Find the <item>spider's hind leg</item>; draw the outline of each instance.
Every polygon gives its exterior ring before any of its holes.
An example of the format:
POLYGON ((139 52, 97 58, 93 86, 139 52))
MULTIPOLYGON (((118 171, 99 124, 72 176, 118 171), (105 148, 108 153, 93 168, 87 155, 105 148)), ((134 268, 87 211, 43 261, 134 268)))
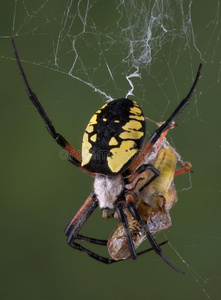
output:
POLYGON ((71 221, 67 226, 65 230, 65 234, 67 237, 67 241, 70 246, 74 249, 78 250, 86 254, 92 258, 100 262, 107 264, 111 264, 115 262, 115 260, 104 257, 97 254, 85 248, 81 245, 74 241, 79 240, 98 245, 106 246, 107 244, 107 240, 104 240, 87 237, 79 234, 80 231, 84 224, 93 212, 98 206, 98 202, 95 195, 92 192, 72 219, 71 221))

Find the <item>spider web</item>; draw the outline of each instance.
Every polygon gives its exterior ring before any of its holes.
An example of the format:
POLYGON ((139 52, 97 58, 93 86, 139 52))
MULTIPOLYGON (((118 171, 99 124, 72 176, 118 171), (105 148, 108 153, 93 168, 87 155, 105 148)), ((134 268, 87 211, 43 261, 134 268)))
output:
MULTIPOLYGON (((179 119, 179 126, 183 128, 189 124, 202 123, 204 127, 209 126, 210 130, 220 129, 220 125, 212 118, 206 118, 202 110, 202 103, 213 91, 217 91, 220 83, 221 65, 220 45, 221 25, 221 4, 219 0, 213 0, 209 9, 202 3, 194 3, 194 1, 162 1, 158 0, 150 1, 120 0, 107 2, 99 0, 58 1, 46 0, 33 1, 15 0, 8 15, 11 24, 9 28, 3 27, 0 32, 0 42, 4 43, 14 36, 24 66, 35 67, 58 73, 66 78, 70 78, 75 86, 80 85, 85 87, 95 109, 102 105, 102 101, 125 97, 134 99, 143 106, 144 112, 148 110, 150 118, 159 121, 163 121, 182 98, 187 94, 195 76, 199 63, 203 62, 203 69, 199 85, 190 105, 179 119)), ((176 247, 174 242, 169 245, 178 259, 185 264, 195 283, 208 299, 216 299, 219 292, 217 282, 219 277, 210 273, 205 276, 200 274, 176 247)), ((195 232, 176 232, 176 228, 172 228, 161 234, 170 240, 171 235, 175 242, 177 235, 186 236, 186 244, 182 247, 189 248, 204 247, 205 242, 209 248, 220 246, 220 236, 214 235, 199 235, 195 232)), ((218 186, 194 189, 192 182, 192 176, 186 176, 185 179, 179 179, 178 186, 179 198, 184 197, 186 193, 194 198, 198 192, 199 198, 205 193, 214 195, 219 192, 218 186)), ((182 145, 177 145, 178 136, 169 139, 170 143, 177 148, 181 156, 186 155, 182 149, 182 145)), ((0 55, 3 60, 13 59, 13 55, 9 56, 7 47, 2 47, 0 55)), ((62 151, 59 157, 66 158, 62 151)), ((62 106, 67 105, 62 100, 62 106)))

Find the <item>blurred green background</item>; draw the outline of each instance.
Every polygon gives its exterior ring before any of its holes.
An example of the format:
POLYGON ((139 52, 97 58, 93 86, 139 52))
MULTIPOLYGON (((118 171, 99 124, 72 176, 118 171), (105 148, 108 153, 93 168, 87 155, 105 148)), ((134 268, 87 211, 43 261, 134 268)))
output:
MULTIPOLYGON (((219 0, 205 1, 137 1, 124 1, 119 5, 120 1, 14 1, 2 0, 0 4, 0 62, 1 66, 0 79, 1 106, 0 117, 1 153, 0 157, 1 173, 0 203, 1 227, 1 257, 0 278, 2 299, 107 299, 220 299, 221 291, 221 260, 220 256, 221 238, 220 213, 220 130, 221 92, 220 85, 221 39, 221 4, 219 0), (157 242, 168 239, 170 243, 163 248, 164 253, 177 267, 186 272, 185 276, 179 275, 171 269, 154 253, 145 254, 135 262, 130 260, 109 266, 103 265, 72 249, 67 245, 63 230, 92 189, 92 179, 75 168, 64 159, 64 154, 48 134, 42 121, 27 96, 13 53, 10 38, 14 34, 19 54, 31 86, 49 115, 58 131, 64 135, 71 144, 80 150, 83 131, 93 113, 103 104, 106 98, 89 86, 86 82, 114 98, 125 97, 130 88, 125 76, 135 71, 133 61, 139 63, 142 79, 134 78, 134 96, 129 97, 139 102, 146 116, 158 121, 165 120, 183 97, 188 93, 199 64, 203 63, 202 74, 191 103, 177 119, 179 126, 170 133, 169 141, 174 145, 184 160, 192 162, 194 173, 176 178, 179 201, 171 212, 173 227, 156 235, 157 242), (148 18, 161 10, 164 17, 148 29, 148 18), (150 44, 145 42, 150 32, 153 38, 150 44), (151 63, 145 63, 144 58, 148 59, 147 54, 151 55, 151 63), (128 55, 129 49, 133 49, 133 57, 128 55)), ((115 225, 114 220, 106 221, 101 218, 101 212, 97 210, 81 232, 99 238, 108 238, 115 225)), ((107 257, 107 251, 98 247, 91 248, 107 257)), ((148 124, 148 132, 154 131, 153 125, 148 124)), ((141 248, 150 247, 146 241, 141 248)))

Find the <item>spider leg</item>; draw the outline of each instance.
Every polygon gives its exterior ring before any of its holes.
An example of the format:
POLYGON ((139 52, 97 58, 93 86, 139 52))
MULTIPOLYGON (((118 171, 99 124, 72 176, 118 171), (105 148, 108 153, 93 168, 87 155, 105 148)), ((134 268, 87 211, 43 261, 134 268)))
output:
POLYGON ((154 165, 149 164, 151 165, 146 165, 146 169, 150 169, 154 174, 155 175, 151 177, 150 180, 145 183, 139 190, 140 193, 144 188, 150 184, 159 176, 160 176, 160 172, 154 167, 152 166, 154 165))
POLYGON ((74 242, 71 242, 70 245, 73 249, 78 250, 84 253, 94 259, 105 264, 111 264, 116 262, 118 261, 101 256, 85 248, 79 244, 74 242))
POLYGON ((108 240, 105 240, 93 238, 78 234, 76 239, 77 239, 90 243, 102 246, 107 246, 108 240))
MULTIPOLYGON (((159 171, 150 164, 144 164, 137 168, 138 169, 131 174, 130 174, 128 178, 125 179, 127 179, 127 183, 130 183, 134 181, 137 177, 138 176, 148 168, 151 169, 154 174, 153 178, 151 178, 147 184, 148 185, 157 177, 161 174, 159 174, 159 171), (146 168, 141 166, 151 166, 146 168), (159 175, 157 175, 158 173, 159 175)), ((153 148, 154 148, 150 156, 150 161, 152 159, 153 159, 156 155, 165 137, 170 129, 176 127, 175 122, 172 122, 169 128, 164 131, 161 135, 157 142, 155 143, 153 148), (151 157, 152 155, 153 157, 151 159, 151 157)))
MULTIPOLYGON (((145 250, 141 251, 137 253, 138 256, 142 255, 151 251, 155 249, 152 247, 150 248, 149 248, 145 250)), ((158 245, 158 246, 162 246, 167 243, 169 242, 167 241, 165 241, 159 244, 158 245)))
POLYGON ((159 246, 151 234, 146 224, 142 218, 136 207, 132 201, 130 201, 126 203, 129 210, 133 216, 139 223, 142 229, 145 231, 147 238, 149 241, 154 250, 167 264, 177 272, 181 274, 185 274, 185 273, 177 268, 166 258, 162 252, 161 248, 159 246))
POLYGON ((74 249, 78 250, 86 254, 92 258, 103 263, 107 264, 114 263, 115 261, 111 259, 103 257, 85 248, 79 244, 74 241, 78 239, 82 240, 87 242, 105 246, 107 245, 107 240, 101 240, 83 236, 83 235, 78 234, 80 230, 84 224, 93 212, 97 207, 98 205, 98 201, 93 193, 91 193, 84 203, 75 215, 71 221, 68 225, 65 230, 65 234, 67 235, 67 241, 70 246, 74 249))
MULTIPOLYGON (((143 164, 133 173, 131 175, 128 179, 130 179, 129 182, 131 182, 131 179, 135 180, 137 176, 138 176, 142 173, 146 171, 147 169, 151 170, 154 174, 139 190, 140 193, 146 186, 147 186, 151 183, 159 176, 160 176, 160 172, 151 164, 143 164)), ((126 185, 127 188, 129 188, 129 184, 128 186, 126 185)))
MULTIPOLYGON (((80 230, 89 217, 98 205, 98 201, 97 201, 95 196, 92 192, 91 195, 87 198, 85 202, 79 210, 71 221, 66 228, 65 233, 68 237, 68 243, 73 249, 78 250, 86 254, 92 258, 96 260, 105 264, 111 264, 119 261, 117 261, 101 256, 85 248, 81 245, 74 241, 78 239, 80 240, 98 245, 107 246, 107 240, 96 239, 88 237, 78 234, 80 230)), ((127 232, 129 236, 128 241, 129 239, 128 245, 131 245, 132 258, 135 259, 140 255, 148 252, 154 249, 152 248, 145 250, 140 253, 136 254, 133 244, 130 233, 131 232, 127 232)), ((130 230, 129 229, 126 217, 123 212, 123 209, 120 204, 116 209, 117 212, 121 221, 124 225, 127 231, 130 230)), ((161 245, 165 244, 167 242, 163 242, 161 245)))
POLYGON ((132 239, 130 231, 128 224, 127 218, 124 213, 123 209, 122 204, 123 203, 119 202, 115 205, 114 210, 117 212, 118 216, 118 217, 124 228, 126 236, 129 249, 131 256, 132 259, 135 260, 137 259, 137 255, 132 239))
MULTIPOLYGON (((98 245, 107 246, 107 240, 103 240, 87 237, 79 234, 79 232, 82 227, 92 213, 98 206, 98 202, 95 195, 92 192, 88 198, 87 198, 85 202, 73 218, 66 228, 65 233, 68 237, 67 240, 69 244, 72 248, 80 251, 86 254, 92 258, 98 261, 107 264, 111 264, 119 261, 117 261, 101 256, 85 248, 81 245, 75 242, 76 239, 80 240, 98 245)), ((122 208, 121 203, 116 206, 115 210, 118 214, 119 218, 123 225, 127 234, 128 244, 131 252, 131 256, 134 260, 140 255, 148 252, 155 249, 152 248, 142 251, 141 254, 137 254, 134 247, 130 233, 127 220, 122 208)), ((165 244, 166 242, 161 243, 165 244)))
POLYGON ((65 230, 65 234, 67 237, 67 242, 70 244, 76 239, 79 232, 83 226, 84 224, 93 212, 98 206, 98 201, 94 193, 91 193, 79 210, 77 212, 70 222, 67 226, 65 230))
POLYGON ((142 164, 146 157, 146 155, 153 146, 161 136, 163 132, 169 128, 171 124, 175 119, 182 111, 188 104, 193 92, 194 92, 197 83, 200 76, 200 72, 201 70, 202 64, 200 64, 198 70, 196 77, 192 86, 188 94, 180 103, 171 115, 167 120, 167 121, 162 124, 158 129, 156 129, 147 142, 143 148, 141 152, 137 157, 129 168, 129 171, 132 172, 140 165, 142 164))
MULTIPOLYGON (((122 260, 115 261, 117 260, 107 258, 99 255, 85 248, 79 244, 72 242, 70 245, 71 247, 84 253, 94 259, 102 263, 107 264, 111 264, 121 262, 126 260, 128 259, 122 260)), ((137 252, 137 256, 139 256, 149 252, 155 249, 152 247, 138 253, 137 252)), ((161 243, 158 245, 161 246, 167 243, 169 241, 165 241, 161 243)))
POLYGON ((45 124, 48 131, 54 140, 64 149, 70 154, 77 163, 75 165, 83 171, 88 174, 92 176, 93 176, 93 173, 89 172, 81 166, 81 153, 68 143, 64 137, 56 131, 53 125, 39 101, 36 95, 32 90, 29 84, 23 68, 20 61, 15 43, 13 36, 12 38, 11 38, 15 56, 17 62, 19 67, 20 72, 22 76, 26 89, 27 92, 30 99, 36 108, 38 112, 42 118, 45 124))
POLYGON ((92 177, 95 177, 96 175, 96 174, 91 172, 87 170, 81 166, 81 161, 80 161, 71 155, 68 156, 68 161, 78 168, 82 170, 84 172, 92 177))

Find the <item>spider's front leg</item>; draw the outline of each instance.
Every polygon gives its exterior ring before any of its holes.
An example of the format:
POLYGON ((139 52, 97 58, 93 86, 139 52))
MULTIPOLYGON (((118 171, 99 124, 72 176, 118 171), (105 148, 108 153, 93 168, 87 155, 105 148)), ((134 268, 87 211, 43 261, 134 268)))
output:
POLYGON ((139 167, 144 161, 146 157, 146 154, 150 151, 153 146, 160 138, 165 131, 170 128, 171 125, 176 118, 183 110, 188 104, 193 93, 196 87, 197 83, 199 79, 202 66, 202 64, 200 64, 194 81, 190 90, 186 97, 182 100, 168 119, 156 130, 154 132, 149 139, 145 145, 140 153, 133 162, 131 166, 130 165, 129 170, 131 173, 139 167))
POLYGON ((93 177, 94 177, 94 174, 88 171, 84 168, 81 165, 82 158, 81 153, 68 143, 66 139, 59 133, 56 130, 52 123, 41 104, 38 99, 37 95, 33 92, 30 86, 23 68, 21 63, 15 43, 13 36, 12 38, 11 38, 15 56, 21 75, 23 79, 28 96, 31 101, 36 108, 39 114, 43 120, 45 124, 48 131, 57 144, 67 151, 70 155, 69 157, 69 161, 83 171, 93 177))

